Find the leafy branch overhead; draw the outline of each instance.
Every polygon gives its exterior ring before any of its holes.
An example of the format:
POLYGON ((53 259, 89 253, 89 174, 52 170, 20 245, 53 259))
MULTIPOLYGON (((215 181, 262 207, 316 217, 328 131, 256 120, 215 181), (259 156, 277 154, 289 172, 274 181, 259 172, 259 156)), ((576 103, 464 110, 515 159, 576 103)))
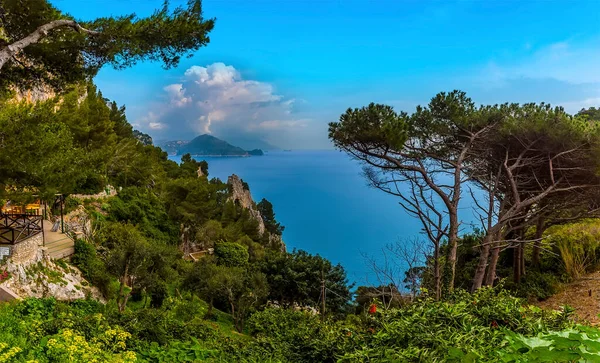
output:
POLYGON ((165 68, 175 67, 183 56, 191 56, 196 51, 210 42, 208 34, 213 28, 215 19, 203 19, 201 0, 190 0, 186 7, 178 7, 171 10, 167 2, 150 16, 143 18, 138 17, 134 14, 124 16, 99 18, 89 21, 80 21, 60 12, 46 0, 6 0, 0 6, 0 71, 2 86, 13 85, 24 87, 42 83, 57 87, 95 75, 101 67, 108 64, 117 69, 127 68, 145 60, 162 62, 165 68))

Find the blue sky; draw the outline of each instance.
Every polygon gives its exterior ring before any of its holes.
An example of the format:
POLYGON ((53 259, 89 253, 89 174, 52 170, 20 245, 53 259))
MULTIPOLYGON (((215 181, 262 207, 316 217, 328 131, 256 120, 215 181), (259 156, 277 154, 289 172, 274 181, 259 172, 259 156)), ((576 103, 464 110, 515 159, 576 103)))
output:
MULTIPOLYGON (((156 139, 189 139, 197 134, 208 132, 244 147, 260 146, 262 141, 284 148, 331 148, 327 137, 327 123, 336 120, 347 107, 359 107, 372 102, 386 103, 410 113, 417 104, 424 104, 438 92, 459 89, 466 91, 477 103, 527 102, 551 102, 575 113, 579 108, 600 105, 600 1, 444 1, 262 0, 204 0, 204 16, 217 18, 210 44, 175 69, 165 70, 157 63, 144 63, 123 71, 103 69, 95 80, 106 97, 126 105, 130 122, 156 139)), ((103 16, 135 13, 143 17, 162 5, 162 0, 50 0, 55 6, 82 20, 103 16)), ((174 0, 173 5, 185 3, 174 0)))

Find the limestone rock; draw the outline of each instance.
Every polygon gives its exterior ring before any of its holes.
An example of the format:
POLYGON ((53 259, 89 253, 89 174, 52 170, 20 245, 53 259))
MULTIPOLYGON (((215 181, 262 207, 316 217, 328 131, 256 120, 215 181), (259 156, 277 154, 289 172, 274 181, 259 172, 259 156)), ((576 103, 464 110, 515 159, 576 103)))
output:
POLYGON ((283 240, 282 239, 281 235, 273 234, 269 234, 269 244, 275 248, 279 248, 281 252, 285 253, 287 250, 286 246, 283 240))
POLYGON ((245 187, 243 181, 236 175, 234 174, 230 176, 229 175, 227 183, 230 187, 231 193, 229 200, 239 203, 239 205, 248 210, 252 218, 254 218, 258 223, 258 230, 261 237, 265 232, 265 227, 264 222, 261 215, 256 206, 256 204, 253 200, 250 191, 245 187))
POLYGON ((88 214, 83 205, 79 205, 77 209, 69 213, 64 217, 64 221, 67 226, 67 230, 77 235, 89 236, 92 232, 91 220, 88 214))
POLYGON ((44 249, 36 245, 32 255, 27 259, 20 258, 16 259, 12 257, 0 268, 9 272, 10 278, 0 283, 0 287, 5 287, 12 291, 21 298, 32 297, 38 298, 47 297, 53 297, 59 300, 66 300, 70 301, 90 297, 100 301, 104 302, 104 298, 98 289, 90 285, 83 277, 80 271, 75 267, 66 263, 66 262, 58 264, 50 259, 45 253, 44 249))

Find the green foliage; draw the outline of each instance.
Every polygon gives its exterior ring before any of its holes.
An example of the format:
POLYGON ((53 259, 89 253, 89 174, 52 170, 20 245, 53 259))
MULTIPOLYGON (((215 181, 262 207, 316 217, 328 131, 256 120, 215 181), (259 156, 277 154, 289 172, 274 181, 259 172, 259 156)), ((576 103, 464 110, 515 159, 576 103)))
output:
POLYGON ((80 269, 84 277, 100 290, 105 297, 110 298, 114 297, 116 293, 112 288, 112 280, 103 261, 98 256, 94 245, 81 239, 77 239, 74 245, 75 253, 71 258, 71 262, 80 269))
POLYGON ((82 151, 74 145, 71 130, 63 123, 57 122, 51 110, 54 104, 50 101, 36 105, 5 103, 0 101, 0 134, 4 140, 0 146, 0 195, 4 195, 8 188, 12 192, 11 198, 15 200, 15 194, 30 191, 34 191, 45 196, 52 196, 60 190, 68 193, 74 190, 77 182, 82 176, 82 163, 80 158, 82 151))
POLYGON ((212 248, 216 242, 222 241, 224 237, 224 233, 221 222, 214 220, 209 220, 201 226, 196 234, 195 239, 198 244, 204 249, 212 248))
POLYGON ((260 265, 260 269, 266 276, 271 288, 269 296, 270 300, 275 301, 285 306, 290 306, 294 305, 318 307, 320 302, 322 281, 324 278, 327 291, 326 310, 331 313, 337 314, 347 311, 350 307, 349 302, 351 298, 350 288, 344 268, 340 265, 332 265, 330 261, 318 255, 312 255, 300 250, 285 254, 271 252, 267 253, 265 259, 260 265))
POLYGON ((361 108, 349 109, 341 116, 339 123, 329 123, 329 137, 334 143, 336 147, 342 150, 349 150, 354 142, 358 142, 373 148, 386 147, 401 149, 403 144, 407 140, 408 120, 408 115, 404 113, 397 114, 392 107, 384 105, 371 103, 366 107, 361 108))
POLYGON ((217 258, 217 262, 218 264, 230 267, 242 267, 248 264, 249 256, 248 251, 246 247, 237 243, 220 242, 215 245, 214 253, 217 258))
POLYGON ((169 218, 164 204, 156 194, 148 188, 132 187, 121 189, 116 197, 109 199, 109 219, 112 220, 137 225, 140 230, 148 237, 161 242, 176 244, 178 238, 177 233, 178 229, 175 223, 169 218))
POLYGON ((336 362, 336 356, 340 354, 344 338, 342 338, 346 328, 342 325, 337 325, 330 322, 321 322, 319 317, 309 312, 277 308, 270 308, 253 315, 248 323, 248 332, 256 338, 256 344, 272 351, 272 354, 284 357, 283 361, 296 362, 336 362))
MULTIPOLYGON (((67 84, 84 80, 95 75, 102 66, 109 64, 116 69, 127 68, 143 60, 161 61, 166 68, 176 66, 182 56, 191 54, 209 43, 208 33, 213 29, 214 19, 204 20, 202 16, 201 1, 189 1, 187 8, 179 7, 169 11, 168 3, 148 17, 139 19, 135 14, 102 18, 78 23, 83 27, 95 32, 91 34, 76 28, 75 22, 51 28, 40 34, 40 40, 27 45, 20 53, 21 62, 10 59, 0 65, 0 88, 16 85, 22 88, 41 83, 58 88, 67 84)), ((0 52, 6 52, 8 46, 21 40, 41 26, 56 20, 74 20, 69 15, 63 14, 46 0, 7 0, 2 3, 0 52)))
POLYGON ((565 274, 571 279, 576 279, 598 267, 600 260, 600 225, 597 220, 589 220, 578 223, 561 226, 552 227, 546 232, 549 236, 548 245, 554 245, 556 250, 559 254, 565 274))
POLYGON ((213 304, 217 302, 231 313, 236 329, 241 333, 244 328, 244 323, 249 314, 264 303, 268 293, 269 286, 264 275, 251 269, 237 266, 217 265, 208 260, 203 260, 195 265, 185 278, 184 285, 187 289, 196 293, 209 302, 209 309, 206 314, 206 318, 211 318, 213 304))
POLYGON ((374 314, 365 314, 341 321, 323 321, 311 313, 281 309, 268 309, 253 316, 248 323, 249 330, 256 338, 257 344, 282 356, 284 361, 305 362, 350 362, 395 361, 407 362, 462 361, 493 362, 498 361, 497 349, 505 345, 509 338, 506 332, 514 332, 528 337, 570 327, 568 311, 549 313, 533 307, 523 307, 520 300, 512 297, 505 290, 485 288, 474 294, 458 291, 447 301, 437 302, 430 299, 423 299, 398 309, 380 310, 374 314))
POLYGON ((497 353, 499 362, 592 362, 600 360, 600 332, 598 329, 582 326, 578 326, 574 328, 556 332, 541 333, 532 337, 528 337, 509 331, 506 332, 506 346, 497 353))
POLYGON ((283 226, 275 220, 275 214, 273 210, 273 205, 267 200, 264 198, 256 205, 263 219, 265 226, 266 230, 273 234, 282 235, 285 227, 283 226))

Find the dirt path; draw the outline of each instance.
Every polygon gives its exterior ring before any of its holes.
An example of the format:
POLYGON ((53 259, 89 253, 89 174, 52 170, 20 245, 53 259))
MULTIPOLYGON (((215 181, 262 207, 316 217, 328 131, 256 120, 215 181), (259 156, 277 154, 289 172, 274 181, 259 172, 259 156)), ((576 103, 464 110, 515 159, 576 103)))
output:
POLYGON ((548 309, 557 309, 564 305, 568 305, 576 309, 575 313, 580 321, 586 321, 594 325, 600 325, 600 319, 597 314, 600 314, 600 271, 588 275, 564 287, 563 291, 555 295, 544 301, 535 304, 541 307, 548 309))

